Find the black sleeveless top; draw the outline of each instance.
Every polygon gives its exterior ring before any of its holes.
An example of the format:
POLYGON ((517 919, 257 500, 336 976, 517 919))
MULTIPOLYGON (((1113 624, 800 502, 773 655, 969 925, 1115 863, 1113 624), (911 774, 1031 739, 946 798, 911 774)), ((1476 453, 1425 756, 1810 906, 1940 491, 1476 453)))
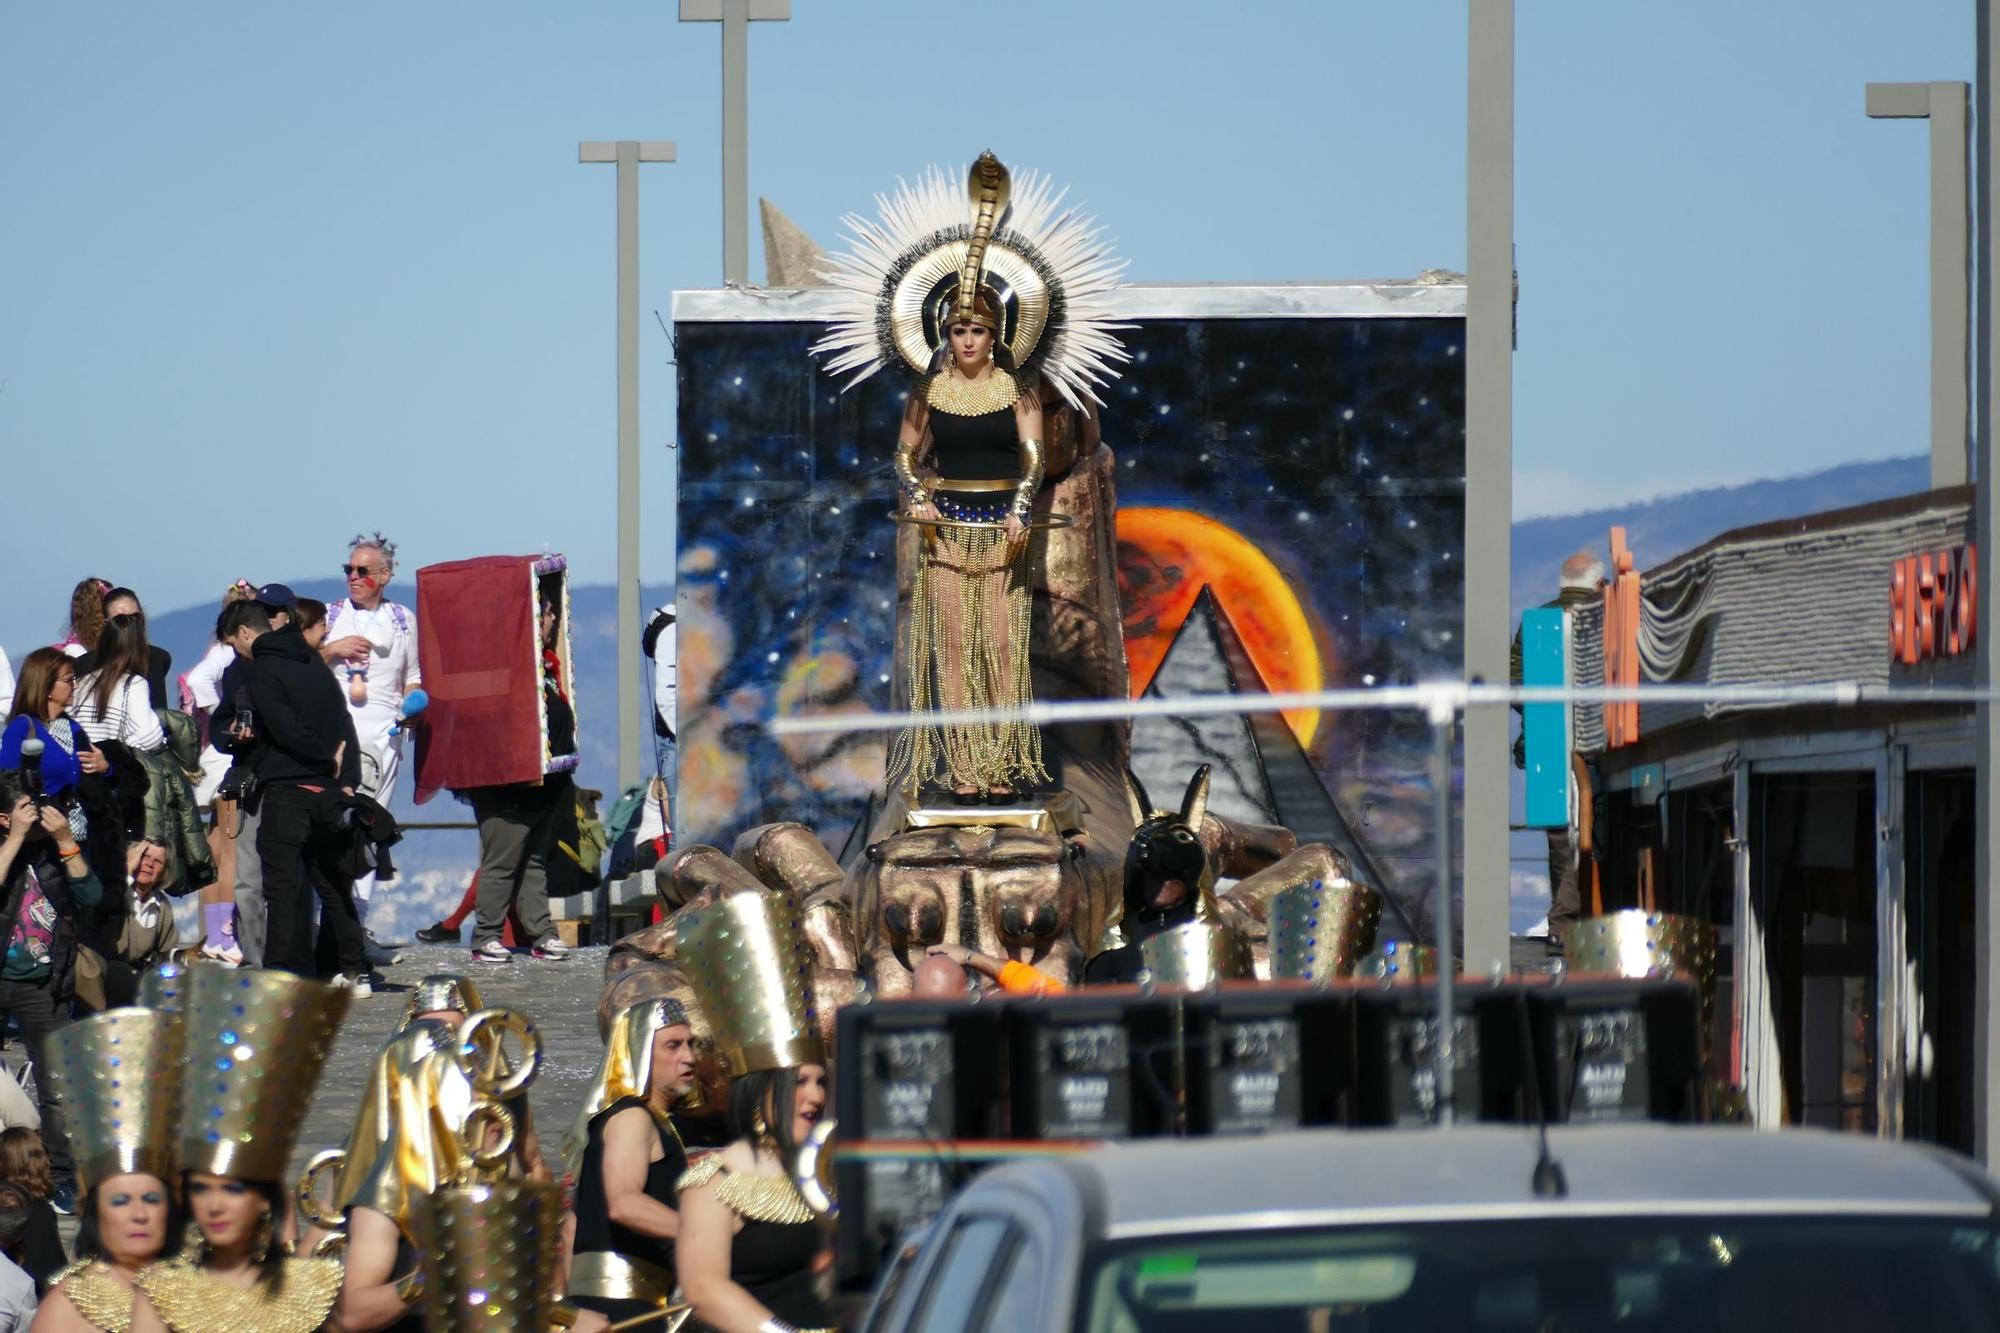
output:
MULTIPOLYGON (((674 1248, 671 1240, 646 1235, 610 1221, 602 1174, 604 1126, 611 1117, 630 1107, 646 1108, 646 1101, 637 1097, 624 1097, 590 1119, 586 1149, 576 1187, 574 1252, 608 1251, 657 1265, 671 1275, 674 1270, 674 1248)), ((649 1164, 644 1193, 657 1201, 677 1210, 676 1182, 687 1167, 686 1151, 675 1136, 647 1111, 664 1152, 660 1160, 649 1164)))
POLYGON ((943 480, 1007 480, 1019 477, 1019 438, 1012 406, 977 416, 958 416, 932 408, 928 420, 935 447, 934 468, 943 480))
MULTIPOLYGON (((827 1231, 818 1221, 778 1222, 750 1216, 727 1194, 728 1185, 718 1183, 718 1197, 737 1214, 743 1225, 731 1242, 730 1278, 781 1321, 800 1329, 832 1328, 835 1320, 818 1293, 813 1265, 827 1242, 827 1231)), ((734 1174, 718 1162, 713 1179, 724 1183, 734 1174)), ((737 1177, 746 1183, 756 1177, 737 1177)))

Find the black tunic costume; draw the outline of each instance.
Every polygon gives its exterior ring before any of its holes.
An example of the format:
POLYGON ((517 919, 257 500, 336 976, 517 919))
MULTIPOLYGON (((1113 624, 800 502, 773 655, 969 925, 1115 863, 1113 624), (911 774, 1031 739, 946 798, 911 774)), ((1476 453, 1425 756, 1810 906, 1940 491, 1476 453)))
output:
MULTIPOLYGON (((612 1252, 658 1280, 668 1292, 676 1285, 673 1241, 644 1234, 610 1220, 603 1179, 604 1129, 611 1117, 633 1106, 646 1110, 654 1125, 662 1151, 661 1159, 649 1164, 644 1190, 647 1196, 671 1208, 677 1208, 675 1185, 687 1168, 686 1151, 670 1126, 662 1125, 642 1098, 625 1096, 591 1119, 581 1170, 576 1185, 574 1254, 577 1262, 590 1252, 612 1252)), ((571 1290, 572 1302, 605 1315, 614 1323, 660 1308, 644 1300, 595 1296, 571 1290)))

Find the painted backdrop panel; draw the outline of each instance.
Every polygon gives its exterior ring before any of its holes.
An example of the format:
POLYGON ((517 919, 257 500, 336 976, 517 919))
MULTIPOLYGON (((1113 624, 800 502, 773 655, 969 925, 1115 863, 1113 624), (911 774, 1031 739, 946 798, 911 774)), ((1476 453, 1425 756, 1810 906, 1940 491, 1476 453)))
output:
MULTIPOLYGON (((1274 688, 1404 682, 1458 672, 1464 491, 1463 322, 1459 318, 1155 320, 1125 334, 1135 360, 1108 394, 1101 434, 1118 458, 1120 578, 1134 691, 1145 690, 1205 586, 1239 665, 1274 688)), ((845 395, 807 357, 815 323, 679 322, 679 557, 681 730, 676 838, 727 845, 743 829, 765 820, 801 819, 838 851, 879 783, 885 742, 879 734, 779 743, 756 724, 770 713, 866 711, 887 705, 895 606, 891 455, 908 380, 885 372, 845 395)), ((1370 714, 1286 716, 1288 735, 1400 898, 1420 897, 1428 868, 1423 720, 1370 714)))

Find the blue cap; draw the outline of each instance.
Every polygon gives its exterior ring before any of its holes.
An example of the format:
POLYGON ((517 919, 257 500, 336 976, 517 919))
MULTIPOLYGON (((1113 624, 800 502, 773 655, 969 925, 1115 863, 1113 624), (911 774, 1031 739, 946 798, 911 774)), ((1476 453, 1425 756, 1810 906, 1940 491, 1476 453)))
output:
POLYGON ((289 587, 280 583, 268 583, 257 588, 254 595, 257 602, 262 605, 274 608, 290 608, 296 606, 297 598, 289 587))

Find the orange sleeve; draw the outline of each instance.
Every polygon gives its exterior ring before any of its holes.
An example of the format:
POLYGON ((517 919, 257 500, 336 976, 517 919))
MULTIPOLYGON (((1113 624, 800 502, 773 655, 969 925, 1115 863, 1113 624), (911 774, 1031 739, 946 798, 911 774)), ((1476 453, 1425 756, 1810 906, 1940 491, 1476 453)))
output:
POLYGON ((1039 994, 1060 992, 1066 989, 1062 983, 1046 976, 1030 966, 1011 959, 1002 964, 998 980, 999 987, 1008 994, 1039 994))

